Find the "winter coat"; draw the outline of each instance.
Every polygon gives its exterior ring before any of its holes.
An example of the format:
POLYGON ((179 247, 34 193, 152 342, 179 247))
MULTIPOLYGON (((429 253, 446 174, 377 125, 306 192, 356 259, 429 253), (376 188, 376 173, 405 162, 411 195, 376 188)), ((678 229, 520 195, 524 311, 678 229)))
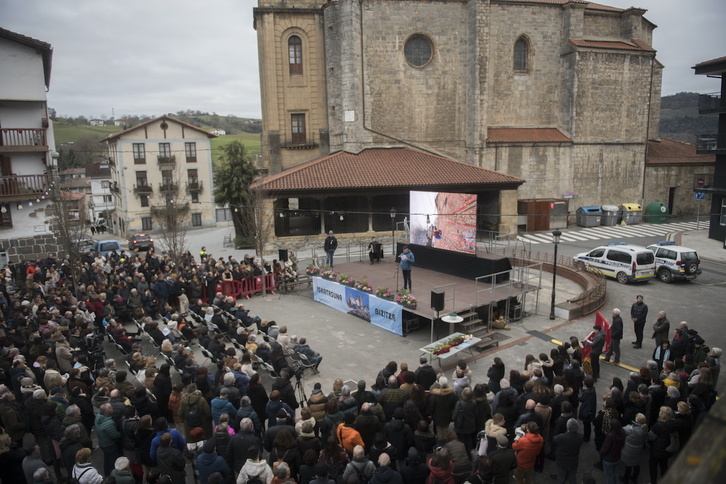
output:
POLYGON ((512 444, 512 449, 516 451, 517 461, 518 467, 525 468, 534 468, 536 460, 544 444, 544 440, 541 435, 528 433, 512 444))
POLYGON ((501 389, 500 384, 501 379, 503 379, 505 374, 505 365, 492 365, 487 372, 487 376, 489 379, 488 385, 490 389, 494 394, 498 393, 501 389))
POLYGON ((472 401, 469 402, 459 401, 456 404, 452 414, 454 423, 454 429, 457 434, 472 434, 477 432, 476 424, 476 403, 472 401))
MULTIPOLYGON (((202 395, 200 391, 197 390, 190 394, 185 395, 182 397, 178 412, 178 416, 183 419, 187 405, 194 404, 198 406, 202 423, 202 427, 204 430, 205 438, 210 438, 212 434, 212 430, 211 411, 209 405, 202 395)), ((186 435, 189 436, 189 431, 193 429, 189 425, 185 425, 186 435)))
POLYGON ((247 461, 248 449, 253 445, 262 450, 262 445, 258 437, 250 432, 244 431, 240 431, 240 432, 231 437, 226 449, 224 457, 228 465, 232 468, 235 475, 237 475, 247 461))
POLYGON ((401 457, 406 456, 410 447, 414 445, 414 438, 410 427, 402 420, 394 419, 384 425, 384 433, 386 440, 392 444, 396 449, 397 456, 401 457))
MULTIPOLYGON (((367 458, 362 459, 364 460, 354 460, 347 465, 343 474, 343 482, 347 482, 348 476, 355 474, 355 475, 360 476, 365 476, 369 482, 376 469, 376 465, 367 458)), ((359 479, 361 483, 364 480, 359 479)))
POLYGON ((628 425, 623 428, 625 435, 625 440, 623 448, 621 452, 621 460, 624 465, 629 466, 636 466, 640 465, 641 457, 647 441, 648 435, 648 431, 640 424, 634 422, 628 425))
POLYGON ((75 479, 78 480, 79 484, 101 484, 104 479, 102 475, 95 469, 91 463, 82 465, 76 464, 73 469, 72 474, 75 479))
POLYGON ((358 431, 355 428, 346 426, 342 423, 337 426, 336 433, 340 445, 349 452, 352 453, 356 445, 360 445, 364 447, 365 445, 358 431))
POLYGON ((450 386, 446 388, 438 388, 431 390, 429 398, 429 410, 434 424, 438 427, 446 428, 452 420, 452 413, 456 404, 456 397, 452 388, 450 386))
POLYGON ((576 470, 579 462, 579 456, 583 440, 582 434, 568 431, 557 435, 553 438, 555 455, 555 462, 558 468, 566 470, 576 470))
POLYGON ((435 482, 439 484, 454 484, 454 480, 452 476, 454 469, 454 462, 449 462, 449 468, 443 468, 437 467, 433 465, 433 459, 430 459, 427 464, 428 468, 430 472, 427 484, 432 484, 435 482))
POLYGON ((109 475, 115 479, 116 484, 135 484, 135 480, 130 470, 119 471, 115 469, 110 472, 112 473, 109 475))
POLYGON ((327 402, 327 398, 322 391, 314 389, 307 403, 309 408, 311 412, 312 417, 319 423, 324 419, 326 413, 325 410, 325 406, 327 402))
POLYGON ((609 431, 605 438, 605 440, 600 450, 600 455, 603 461, 612 463, 620 461, 621 454, 624 444, 624 435, 618 435, 609 431))
POLYGON ((102 414, 97 414, 95 421, 96 434, 98 438, 99 447, 113 447, 119 445, 120 437, 120 433, 113 418, 102 414))
POLYGON ((582 402, 579 409, 579 418, 584 421, 591 421, 595 418, 596 412, 596 395, 594 387, 590 388, 584 387, 578 401, 582 402))
POLYGON ((185 484, 186 478, 184 474, 185 472, 186 462, 181 451, 170 446, 168 447, 160 448, 158 454, 158 470, 163 475, 165 474, 170 476, 172 480, 172 484, 185 484))
POLYGON ((273 478, 272 470, 265 460, 261 460, 258 462, 254 462, 248 459, 240 471, 235 484, 244 484, 248 481, 249 477, 257 477, 265 484, 270 484, 273 478))
MULTIPOLYGON (((376 469, 370 481, 370 484, 403 484, 403 480, 400 474, 388 466, 381 466, 376 469)), ((453 480, 452 482, 446 484, 453 484, 453 480)))
POLYGON ((215 472, 219 472, 225 479, 230 473, 230 469, 223 457, 219 456, 216 452, 204 452, 196 457, 196 468, 199 474, 199 484, 207 484, 208 477, 215 472))
POLYGON ((671 421, 666 422, 659 422, 654 425, 648 435, 648 439, 650 442, 650 456, 657 459, 662 459, 669 458, 672 454, 665 449, 670 445, 670 433, 676 431, 675 422, 671 421))
POLYGON ((222 414, 227 413, 231 419, 235 418, 237 411, 233 404, 229 400, 225 398, 218 397, 211 400, 211 410, 214 426, 217 426, 219 423, 219 419, 222 414))

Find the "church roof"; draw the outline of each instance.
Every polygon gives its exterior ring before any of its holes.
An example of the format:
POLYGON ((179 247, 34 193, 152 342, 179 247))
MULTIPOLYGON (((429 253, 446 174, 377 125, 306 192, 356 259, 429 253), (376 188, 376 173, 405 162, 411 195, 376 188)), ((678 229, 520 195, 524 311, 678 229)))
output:
POLYGON ((639 39, 631 39, 630 43, 622 41, 597 41, 581 39, 569 39, 569 41, 573 46, 578 47, 615 50, 630 50, 656 52, 653 48, 645 42, 639 39))
POLYGON ((663 138, 659 140, 649 140, 646 163, 650 165, 656 164, 661 165, 686 164, 708 164, 715 163, 715 155, 705 155, 697 154, 695 146, 669 139, 663 138))
POLYGON ((487 143, 531 143, 535 142, 546 143, 570 143, 573 141, 555 128, 522 128, 488 127, 487 143))
POLYGON ((398 188, 429 188, 454 187, 470 189, 508 185, 511 189, 522 184, 525 180, 512 176, 472 165, 441 156, 405 147, 392 147, 388 148, 368 148, 356 153, 340 151, 312 160, 279 173, 259 180, 253 184, 269 192, 304 192, 334 190, 348 190, 398 188))

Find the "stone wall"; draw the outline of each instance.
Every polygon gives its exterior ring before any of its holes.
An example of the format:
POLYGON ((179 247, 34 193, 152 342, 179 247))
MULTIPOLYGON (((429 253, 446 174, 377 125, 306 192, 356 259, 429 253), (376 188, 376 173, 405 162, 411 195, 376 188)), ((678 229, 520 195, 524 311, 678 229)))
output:
POLYGON ((40 258, 46 258, 48 253, 58 254, 58 244, 55 235, 51 233, 31 237, 6 239, 0 239, 0 251, 4 251, 7 253, 8 261, 16 263, 25 260, 34 260, 40 258))
MULTIPOLYGON (((668 204, 670 188, 675 188, 672 215, 688 215, 692 216, 697 214, 699 201, 695 200, 695 196, 693 190, 694 174, 714 174, 714 163, 708 164, 668 165, 655 164, 647 165, 645 177, 645 195, 644 206, 652 202, 662 202, 668 204)), ((701 220, 708 220, 708 215, 711 209, 711 203, 712 195, 707 192, 706 199, 700 202, 701 220)))

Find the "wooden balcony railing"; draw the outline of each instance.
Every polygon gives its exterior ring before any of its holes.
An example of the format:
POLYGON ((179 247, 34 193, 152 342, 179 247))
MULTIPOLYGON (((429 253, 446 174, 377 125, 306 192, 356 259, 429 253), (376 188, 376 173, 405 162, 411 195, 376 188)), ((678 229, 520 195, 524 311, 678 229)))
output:
POLYGON ((191 193, 192 192, 199 192, 203 190, 203 186, 201 181, 197 182, 191 182, 191 181, 187 183, 187 191, 191 193))
POLYGON ((7 200, 31 198, 36 195, 43 193, 48 186, 48 176, 44 174, 28 175, 0 176, 0 200, 7 200))
POLYGON ((26 129, 18 128, 0 128, 0 152, 22 152, 43 151, 47 150, 46 130, 41 128, 37 129, 30 128, 26 129))
POLYGON ((138 194, 148 194, 153 192, 153 189, 151 185, 145 184, 138 184, 134 186, 134 192, 138 194))
POLYGON ((174 155, 168 156, 164 156, 158 155, 157 158, 159 165, 169 165, 174 164, 176 160, 176 156, 174 155))

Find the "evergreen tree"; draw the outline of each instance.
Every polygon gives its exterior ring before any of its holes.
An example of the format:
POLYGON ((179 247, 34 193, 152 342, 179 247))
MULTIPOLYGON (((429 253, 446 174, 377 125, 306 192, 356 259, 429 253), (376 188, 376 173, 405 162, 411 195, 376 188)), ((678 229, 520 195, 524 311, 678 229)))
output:
POLYGON ((246 230, 249 225, 244 221, 253 217, 253 210, 250 204, 250 185, 258 174, 258 170, 251 161, 245 146, 239 141, 234 141, 222 147, 223 153, 219 159, 220 163, 216 172, 214 193, 215 203, 221 207, 229 206, 237 239, 244 238, 250 239, 253 235, 246 230))

